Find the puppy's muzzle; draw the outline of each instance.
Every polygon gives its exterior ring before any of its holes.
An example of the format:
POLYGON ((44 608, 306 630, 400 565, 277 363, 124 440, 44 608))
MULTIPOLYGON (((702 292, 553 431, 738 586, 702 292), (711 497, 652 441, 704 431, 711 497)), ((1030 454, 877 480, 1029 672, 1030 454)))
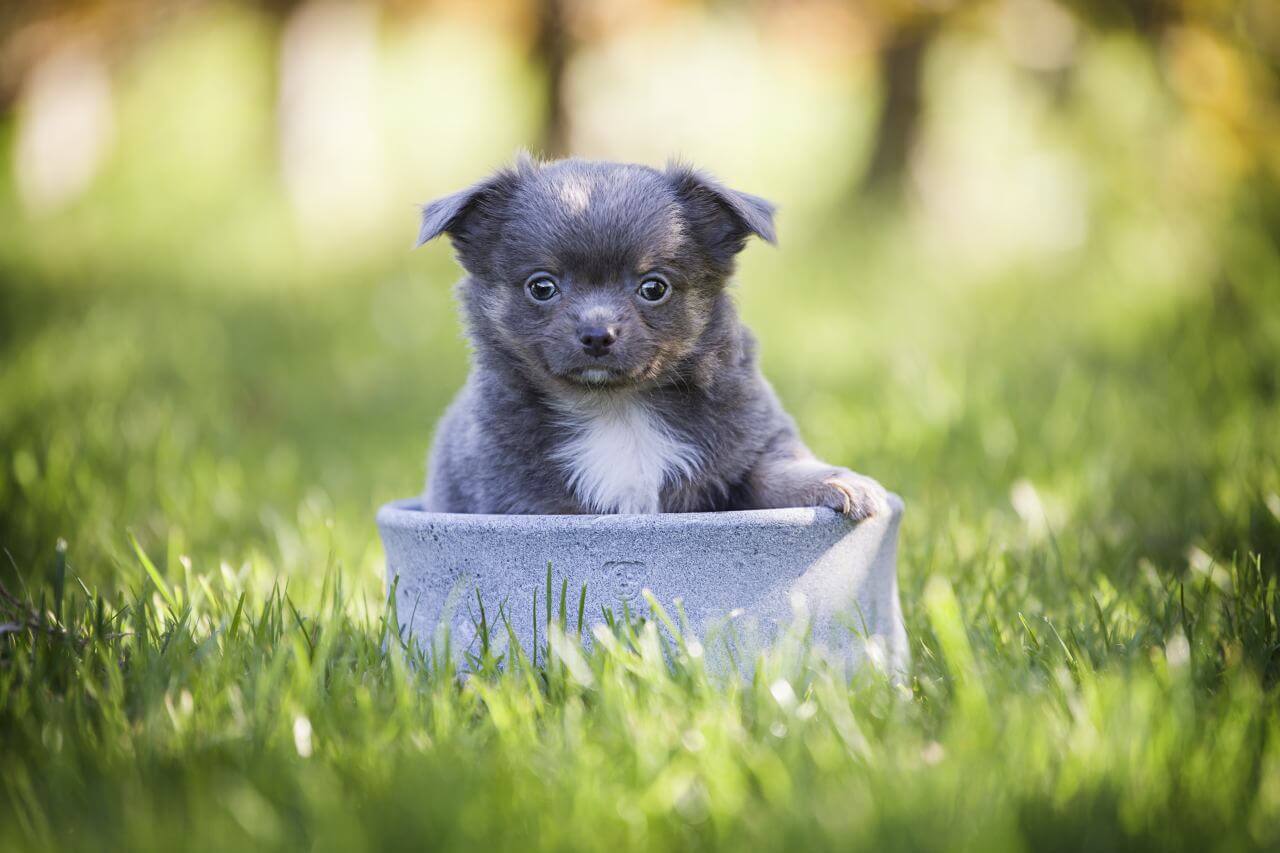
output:
POLYGON ((611 347, 618 338, 618 326, 582 326, 577 329, 579 339, 585 352, 594 357, 599 358, 608 354, 611 347))

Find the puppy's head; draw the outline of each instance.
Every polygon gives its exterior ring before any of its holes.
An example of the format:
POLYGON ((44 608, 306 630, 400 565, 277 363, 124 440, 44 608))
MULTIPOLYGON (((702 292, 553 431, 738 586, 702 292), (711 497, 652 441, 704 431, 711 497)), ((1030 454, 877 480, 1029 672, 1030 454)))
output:
POLYGON ((527 374, 547 387, 625 388, 674 381, 681 366, 696 358, 700 339, 716 321, 718 300, 733 269, 734 258, 752 234, 774 242, 773 206, 763 199, 726 188, 699 172, 678 164, 661 171, 649 167, 569 159, 542 165, 525 158, 474 186, 424 206, 419 244, 448 233, 469 276, 462 291, 468 322, 478 348, 515 361, 527 374))

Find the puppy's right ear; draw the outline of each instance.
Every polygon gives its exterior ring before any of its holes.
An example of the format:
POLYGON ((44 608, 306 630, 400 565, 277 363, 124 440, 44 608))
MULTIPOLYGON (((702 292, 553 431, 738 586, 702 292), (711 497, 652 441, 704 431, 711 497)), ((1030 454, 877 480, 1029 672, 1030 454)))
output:
POLYGON ((472 233, 479 222, 492 217, 511 184, 511 176, 504 172, 500 172, 468 188, 423 205, 420 228, 415 248, 445 233, 449 234, 458 246, 467 243, 467 235, 472 233))
POLYGON ((478 184, 470 188, 436 200, 422 206, 420 230, 415 248, 419 247, 443 233, 458 228, 464 215, 470 207, 476 204, 484 192, 484 184, 478 184))
POLYGON ((467 244, 469 235, 484 221, 493 219, 514 190, 519 180, 538 167, 527 153, 521 152, 514 167, 501 169, 488 178, 466 189, 423 205, 420 229, 415 248, 445 233, 449 234, 457 247, 461 248, 467 244))

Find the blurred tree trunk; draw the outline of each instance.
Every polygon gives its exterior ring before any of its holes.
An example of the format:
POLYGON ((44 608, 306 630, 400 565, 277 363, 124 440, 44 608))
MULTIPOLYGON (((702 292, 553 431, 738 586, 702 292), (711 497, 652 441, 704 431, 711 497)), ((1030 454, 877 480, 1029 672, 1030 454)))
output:
POLYGON ((883 98, 868 168, 864 175, 861 190, 873 192, 896 192, 901 188, 920 127, 923 110, 923 65, 937 26, 933 21, 908 23, 894 29, 879 52, 878 60, 883 98))
POLYGON ((569 155, 569 118, 565 87, 565 75, 572 46, 565 0, 537 0, 538 19, 533 48, 535 60, 545 75, 545 110, 540 142, 541 154, 551 157, 561 157, 569 155))
POLYGON ((26 3, 19 2, 9 3, 0 2, 0 117, 9 115, 16 105, 25 75, 35 63, 39 53, 30 49, 31 44, 21 44, 24 28, 44 18, 52 19, 55 10, 52 4, 26 3))

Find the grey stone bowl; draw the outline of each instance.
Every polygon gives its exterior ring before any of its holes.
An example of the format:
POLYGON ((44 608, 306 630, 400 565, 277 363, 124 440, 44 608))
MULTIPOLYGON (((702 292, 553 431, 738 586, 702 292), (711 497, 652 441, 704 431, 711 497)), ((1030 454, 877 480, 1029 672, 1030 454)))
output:
POLYGON ((824 508, 643 515, 468 515, 424 512, 418 498, 388 503, 376 514, 386 554, 388 588, 394 588, 401 635, 438 654, 447 645, 458 663, 479 650, 480 601, 484 606, 493 648, 500 654, 508 645, 507 621, 526 652, 546 642, 545 593, 550 563, 555 613, 559 613, 561 585, 567 580, 566 608, 570 630, 576 630, 578 603, 586 583, 583 637, 591 637, 590 626, 605 621, 605 608, 616 618, 650 612, 643 593, 647 588, 674 618, 678 601, 688 619, 686 627, 701 641, 712 668, 734 665, 748 673, 755 655, 788 631, 811 632, 812 649, 850 674, 869 658, 891 675, 902 675, 909 661, 896 575, 897 540, 903 503, 891 495, 891 513, 856 523, 824 508))

